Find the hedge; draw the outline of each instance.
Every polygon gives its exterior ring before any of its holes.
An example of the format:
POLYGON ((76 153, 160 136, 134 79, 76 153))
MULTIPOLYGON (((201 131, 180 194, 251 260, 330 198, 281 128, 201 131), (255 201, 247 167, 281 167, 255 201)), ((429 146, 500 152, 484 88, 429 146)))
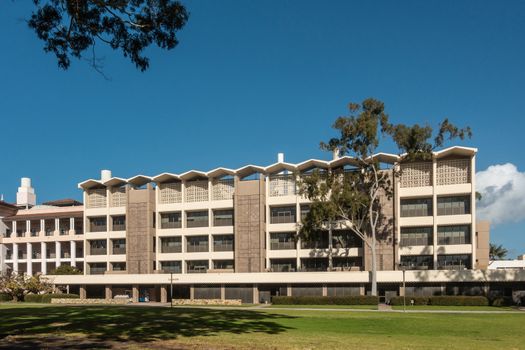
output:
POLYGON ((25 296, 24 300, 25 302, 42 303, 50 303, 52 298, 71 299, 77 299, 81 297, 77 294, 29 294, 25 296))
POLYGON ((336 296, 332 297, 324 296, 274 296, 271 300, 273 304, 278 305, 377 305, 379 301, 378 296, 336 296))
POLYGON ((497 297, 491 300, 491 305, 500 307, 501 306, 510 306, 515 305, 515 303, 512 298, 513 297, 497 297))
POLYGON ((12 297, 9 294, 5 293, 0 293, 0 302, 12 301, 12 297))
MULTIPOLYGON (((444 296, 422 297, 414 297, 406 296, 406 304, 411 306, 411 300, 414 300, 414 305, 428 305, 451 306, 488 306, 489 302, 487 298, 483 296, 444 296)), ((403 297, 395 297, 390 299, 391 305, 403 305, 403 297)))

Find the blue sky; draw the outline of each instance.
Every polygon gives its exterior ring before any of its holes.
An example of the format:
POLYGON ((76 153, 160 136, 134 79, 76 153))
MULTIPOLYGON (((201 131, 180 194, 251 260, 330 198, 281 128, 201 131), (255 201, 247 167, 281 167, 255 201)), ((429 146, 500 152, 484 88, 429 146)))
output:
MULTIPOLYGON (((98 47, 98 57, 105 57, 105 71, 112 80, 105 80, 82 61, 73 61, 69 72, 58 70, 54 56, 43 53, 42 44, 23 22, 33 8, 31 1, 2 1, 0 5, 0 40, 3 44, 0 59, 0 133, 4 149, 0 175, 0 190, 6 200, 13 201, 20 176, 32 177, 40 201, 64 197, 81 198, 76 183, 91 177, 97 178, 101 168, 110 168, 115 176, 129 177, 139 173, 154 175, 165 171, 182 172, 191 169, 209 170, 219 165, 234 168, 250 163, 265 165, 275 162, 277 152, 284 152, 287 161, 298 162, 311 157, 328 158, 318 147, 318 142, 333 136, 330 126, 337 116, 345 114, 347 102, 375 97, 384 101, 392 121, 435 125, 446 116, 459 125, 471 125, 475 136, 463 144, 480 148, 476 164, 480 171, 494 165, 512 163, 516 169, 506 173, 514 195, 499 202, 519 210, 517 218, 503 218, 492 230, 492 241, 507 245, 513 255, 525 253, 525 214, 524 157, 521 151, 524 122, 522 103, 525 99, 525 26, 525 1, 328 1, 240 1, 183 1, 191 13, 189 22, 179 36, 180 45, 171 52, 150 49, 151 69, 143 74, 120 55, 98 47)), ((387 145, 383 151, 397 151, 387 145)))

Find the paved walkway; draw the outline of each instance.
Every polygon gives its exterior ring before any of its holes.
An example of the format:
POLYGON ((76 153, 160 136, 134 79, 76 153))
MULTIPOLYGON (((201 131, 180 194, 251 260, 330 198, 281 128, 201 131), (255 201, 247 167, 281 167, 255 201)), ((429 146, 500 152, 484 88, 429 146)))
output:
MULTIPOLYGON (((274 311, 278 310, 297 311, 321 311, 354 312, 368 312, 407 313, 444 313, 467 314, 516 314, 521 312, 525 312, 525 308, 520 308, 512 311, 506 310, 454 310, 405 310, 407 311, 392 309, 390 305, 381 304, 377 310, 365 309, 337 308, 314 308, 302 307, 298 308, 294 307, 272 307, 271 305, 259 304, 260 305, 246 306, 227 306, 197 305, 188 305, 174 306, 174 308, 205 308, 223 310, 268 310, 274 311)), ((141 306, 154 307, 171 307, 170 303, 151 302, 147 303, 131 303, 126 305, 133 307, 141 306)))

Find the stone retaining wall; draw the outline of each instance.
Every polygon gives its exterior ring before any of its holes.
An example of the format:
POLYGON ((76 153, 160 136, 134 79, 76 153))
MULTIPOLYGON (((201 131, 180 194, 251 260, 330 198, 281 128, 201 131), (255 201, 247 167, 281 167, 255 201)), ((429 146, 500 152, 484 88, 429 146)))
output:
POLYGON ((52 304, 79 304, 83 305, 94 304, 126 304, 131 301, 129 300, 131 299, 122 299, 124 298, 116 299, 68 299, 52 298, 51 301, 52 304))
POLYGON ((176 305, 241 305, 242 303, 241 299, 224 299, 226 300, 218 299, 173 299, 173 304, 176 305))

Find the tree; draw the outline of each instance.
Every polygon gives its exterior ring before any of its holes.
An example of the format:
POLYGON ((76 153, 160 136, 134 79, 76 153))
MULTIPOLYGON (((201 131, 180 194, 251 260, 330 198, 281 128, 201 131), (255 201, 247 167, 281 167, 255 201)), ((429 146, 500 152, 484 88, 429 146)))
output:
POLYGON ((489 254, 490 260, 499 260, 503 259, 507 256, 508 252, 508 250, 501 245, 502 244, 498 245, 491 243, 490 242, 489 249, 489 254))
POLYGON ((14 301, 24 301, 24 296, 30 293, 36 294, 44 292, 50 292, 52 289, 51 285, 44 279, 39 276, 29 276, 24 274, 20 274, 10 272, 0 275, 0 292, 10 295, 14 301))
POLYGON ((471 133, 469 128, 460 129, 453 125, 446 119, 439 125, 439 129, 432 143, 433 128, 429 126, 422 127, 418 125, 390 124, 382 102, 369 97, 361 103, 349 103, 350 115, 337 118, 332 127, 338 132, 338 136, 320 144, 321 149, 353 157, 352 169, 331 169, 327 172, 316 169, 306 174, 298 174, 299 193, 304 196, 311 202, 309 211, 304 218, 299 228, 298 237, 307 241, 318 240, 321 230, 329 230, 329 261, 331 261, 331 231, 337 227, 347 229, 359 237, 371 251, 371 294, 377 296, 377 233, 379 225, 388 224, 383 208, 384 199, 390 199, 393 194, 393 176, 399 176, 400 169, 391 163, 387 168, 381 168, 380 157, 373 157, 382 138, 390 137, 403 154, 401 162, 431 159, 433 150, 443 145, 446 140, 469 137, 471 133))
POLYGON ((50 275, 79 275, 83 274, 82 271, 77 268, 70 265, 64 264, 65 265, 61 265, 50 273, 50 275))
POLYGON ((185 8, 179 1, 173 0, 32 0, 36 8, 32 13, 28 25, 44 43, 44 51, 54 53, 57 58, 59 67, 66 70, 70 67, 72 57, 80 59, 90 51, 90 62, 95 69, 100 70, 100 65, 95 53, 95 45, 99 43, 108 46, 112 49, 120 51, 133 62, 138 69, 145 71, 149 66, 149 58, 142 53, 145 49, 154 44, 163 49, 171 50, 178 44, 177 33, 186 24, 189 15, 185 8))

